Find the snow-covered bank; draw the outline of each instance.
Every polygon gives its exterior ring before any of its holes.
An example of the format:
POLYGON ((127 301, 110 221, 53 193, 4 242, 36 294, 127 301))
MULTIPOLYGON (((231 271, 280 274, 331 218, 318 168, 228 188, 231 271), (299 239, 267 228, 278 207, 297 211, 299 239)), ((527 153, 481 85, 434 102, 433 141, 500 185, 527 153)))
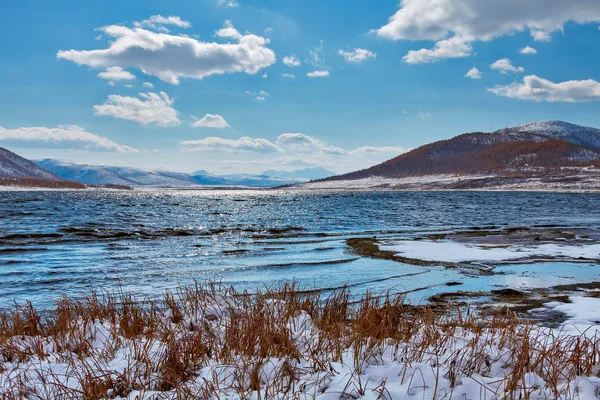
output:
POLYGON ((392 177, 375 176, 359 179, 346 180, 342 179, 334 179, 311 182, 295 185, 293 189, 318 190, 478 190, 501 191, 582 192, 595 192, 600 191, 600 169, 591 167, 579 167, 563 168, 565 175, 546 175, 542 173, 537 177, 505 177, 501 175, 487 174, 466 175, 446 174, 412 176, 390 178, 392 177))
POLYGON ((399 240, 379 245, 380 250, 393 252, 405 258, 428 261, 456 263, 461 262, 495 262, 511 260, 519 260, 531 258, 558 258, 600 260, 600 244, 580 245, 572 245, 552 243, 537 245, 491 245, 467 243, 462 243, 446 240, 442 241, 426 240, 399 240))
MULTIPOLYGON (((91 297, 82 302, 62 302, 49 319, 42 319, 30 308, 8 310, 0 319, 0 398, 53 399, 95 399, 104 398, 153 399, 197 398, 208 399, 476 399, 524 398, 536 399, 595 399, 600 389, 600 334, 574 335, 570 332, 525 324, 509 315, 484 318, 471 312, 436 316, 430 310, 403 305, 401 300, 368 298, 354 304, 345 291, 335 293, 324 302, 313 292, 302 292, 291 286, 259 295, 241 295, 229 289, 206 286, 182 289, 176 297, 167 295, 162 303, 145 305, 129 299, 91 297)), ((581 324, 590 323, 600 305, 600 299, 574 300, 575 306, 565 310, 581 324)))

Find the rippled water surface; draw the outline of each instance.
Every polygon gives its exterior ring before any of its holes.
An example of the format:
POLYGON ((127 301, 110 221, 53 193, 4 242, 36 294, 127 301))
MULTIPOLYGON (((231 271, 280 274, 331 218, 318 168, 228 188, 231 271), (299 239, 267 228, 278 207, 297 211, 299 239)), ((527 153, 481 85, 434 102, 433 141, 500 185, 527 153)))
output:
POLYGON ((501 275, 490 277, 470 277, 456 270, 439 267, 419 267, 391 261, 358 257, 349 251, 345 239, 356 237, 410 237, 424 233, 471 228, 493 228, 510 226, 583 227, 597 230, 600 226, 600 194, 584 194, 484 192, 384 192, 304 193, 280 191, 92 191, 54 192, 17 191, 0 193, 0 308, 12 302, 29 300, 39 305, 47 305, 64 293, 74 296, 89 292, 91 288, 112 290, 118 288, 153 297, 160 295, 162 290, 193 281, 214 278, 241 288, 249 288, 291 279, 312 287, 332 287, 352 283, 357 291, 366 289, 404 291, 428 287, 410 294, 412 300, 419 301, 433 294, 448 281, 463 282, 462 290, 559 284, 584 279, 600 279, 600 266, 593 264, 556 263, 506 266, 501 275))

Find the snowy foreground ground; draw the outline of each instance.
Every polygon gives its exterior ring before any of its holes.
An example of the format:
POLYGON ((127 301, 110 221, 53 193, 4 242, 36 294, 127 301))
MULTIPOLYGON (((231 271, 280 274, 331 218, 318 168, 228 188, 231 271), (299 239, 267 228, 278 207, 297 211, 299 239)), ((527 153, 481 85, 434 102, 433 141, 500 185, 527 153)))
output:
POLYGON ((404 305, 400 298, 363 298, 357 302, 346 290, 332 294, 326 299, 315 292, 300 292, 291 286, 256 295, 241 295, 230 290, 208 286, 181 289, 176 296, 167 295, 162 303, 141 303, 127 297, 93 296, 83 301, 63 301, 52 314, 40 316, 29 307, 10 310, 0 315, 0 399, 102 399, 106 398, 151 399, 193 398, 206 399, 523 399, 598 399, 600 392, 600 299, 572 296, 571 303, 548 303, 546 309, 563 312, 569 319, 561 328, 553 329, 532 325, 509 314, 482 317, 472 310, 448 310, 444 315, 434 314, 431 310, 404 305))

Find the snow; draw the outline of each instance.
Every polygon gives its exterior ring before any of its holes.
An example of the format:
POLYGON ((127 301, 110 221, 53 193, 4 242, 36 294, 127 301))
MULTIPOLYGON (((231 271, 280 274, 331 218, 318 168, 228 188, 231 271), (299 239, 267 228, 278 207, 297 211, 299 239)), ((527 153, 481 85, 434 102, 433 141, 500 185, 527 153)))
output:
MULTIPOLYGON (((507 129, 511 131, 524 132, 532 132, 556 139, 565 140, 594 149, 600 150, 600 129, 576 125, 561 121, 541 121, 507 129)), ((503 132, 502 130, 497 132, 503 132)))
MULTIPOLYGON (((311 363, 310 354, 322 338, 322 334, 307 313, 301 311, 289 317, 287 325, 299 352, 299 356, 285 359, 272 357, 263 359, 257 366, 262 389, 247 392, 242 398, 233 388, 238 384, 249 385, 250 376, 240 375, 238 368, 253 361, 239 354, 226 364, 216 363, 209 358, 199 366, 196 374, 184 384, 194 394, 208 389, 212 398, 229 399, 301 399, 334 400, 347 398, 368 400, 383 399, 405 400, 434 398, 464 400, 511 398, 523 398, 523 391, 507 392, 507 379, 516 360, 511 358, 513 343, 506 341, 501 330, 471 331, 459 328, 444 341, 422 351, 415 351, 426 337, 422 328, 417 327, 412 339, 395 345, 365 341, 364 347, 342 349, 340 360, 332 353, 326 365, 320 367, 311 363), (295 370, 297 379, 289 382, 293 395, 268 393, 268 385, 280 379, 288 368, 295 370), (460 371, 472 368, 481 372, 468 374, 460 371), (473 362, 480 365, 460 365, 473 362)), ((95 357, 67 359, 51 338, 29 337, 13 338, 10 346, 18 349, 33 345, 46 349, 49 354, 42 359, 35 356, 24 362, 0 360, 0 397, 4 394, 11 398, 40 398, 14 393, 15 382, 24 382, 44 398, 56 398, 64 386, 72 391, 70 398, 84 398, 72 395, 81 389, 80 378, 86 376, 110 376, 118 383, 119 377, 139 374, 139 385, 149 384, 153 375, 142 371, 146 364, 139 363, 141 349, 147 349, 147 358, 157 366, 165 352, 164 344, 156 339, 131 339, 115 336, 115 328, 108 322, 95 321, 92 325, 75 321, 91 347, 95 357)), ((600 387, 600 378, 595 376, 600 366, 596 365, 592 376, 578 376, 571 380, 558 376, 556 384, 562 396, 556 397, 540 376, 530 370, 517 385, 526 388, 530 399, 595 399, 600 387)), ((195 331, 204 329, 221 336, 235 308, 216 303, 183 318, 182 326, 196 326, 195 331)), ((561 329, 551 330, 523 325, 517 328, 517 335, 529 335, 531 343, 528 351, 541 352, 555 341, 564 339, 566 343, 577 343, 561 329)), ((573 297, 573 304, 557 304, 552 306, 573 316, 576 323, 589 323, 598 316, 599 300, 573 297)), ((145 391, 134 390, 121 399, 181 399, 175 391, 161 392, 156 389, 145 391)), ((277 313, 279 301, 266 301, 277 313)), ((165 323, 170 324, 170 313, 165 312, 165 323)))
POLYGON ((555 302, 545 303, 545 308, 563 313, 568 317, 562 328, 563 331, 574 335, 584 334, 589 337, 600 334, 600 298, 576 296, 569 296, 570 303, 555 302))
MULTIPOLYGON (((378 176, 373 176, 366 178, 351 180, 333 180, 301 184, 295 186, 295 188, 304 189, 362 189, 385 188, 392 188, 397 186, 408 185, 416 186, 433 184, 437 185, 442 184, 448 184, 458 182, 465 179, 464 177, 451 174, 439 174, 435 175, 414 176, 398 178, 389 178, 378 176)), ((472 175, 468 179, 481 179, 495 177, 491 175, 472 175)))
POLYGON ((592 259, 600 259, 600 244, 586 245, 582 246, 555 244, 543 244, 535 246, 527 246, 511 245, 507 247, 490 246, 462 243, 449 241, 413 240, 400 240, 378 245, 381 251, 391 251, 402 257, 427 261, 456 263, 461 262, 494 262, 523 259, 537 257, 567 257, 573 259, 579 258, 592 259))
POLYGON ((26 159, 1 147, 0 148, 0 178, 37 178, 53 180, 58 179, 58 177, 48 171, 43 169, 26 159))

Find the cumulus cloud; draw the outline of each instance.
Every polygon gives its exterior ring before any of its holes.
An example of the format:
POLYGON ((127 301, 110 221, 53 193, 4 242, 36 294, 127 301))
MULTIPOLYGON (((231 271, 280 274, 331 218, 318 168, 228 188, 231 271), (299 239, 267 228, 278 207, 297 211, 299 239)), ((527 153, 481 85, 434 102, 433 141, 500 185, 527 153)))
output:
POLYGON ((319 78, 328 77, 330 76, 330 72, 327 70, 317 70, 307 73, 307 76, 311 78, 319 78))
POLYGON ((148 82, 143 82, 143 86, 147 88, 154 88, 154 85, 152 83, 148 82))
POLYGON ((106 70, 98 74, 97 76, 103 79, 112 81, 127 80, 134 80, 135 76, 129 72, 120 67, 107 67, 106 70))
POLYGON ((455 36, 448 39, 438 41, 432 49, 411 50, 402 58, 405 63, 413 64, 437 62, 442 59, 449 58, 461 58, 470 56, 472 52, 472 45, 463 38, 458 36, 455 36))
POLYGON ((181 144, 184 150, 189 151, 195 151, 212 152, 216 151, 233 152, 247 152, 270 153, 276 153, 282 151, 279 147, 266 139, 258 138, 242 137, 238 139, 228 139, 217 137, 208 137, 198 140, 182 141, 181 144))
POLYGON ((292 55, 290 56, 284 56, 282 61, 283 61, 284 64, 290 67, 297 67, 301 65, 301 63, 299 59, 296 56, 292 55))
POLYGON ((465 75, 465 77, 472 79, 481 79, 482 77, 482 73, 475 67, 474 67, 468 71, 465 75))
POLYGON ((500 85, 487 89, 492 93, 501 96, 523 100, 530 100, 538 102, 579 102, 600 101, 600 82, 591 79, 585 80, 574 80, 557 83, 552 82, 534 75, 530 75, 523 78, 523 82, 517 82, 504 86, 500 85))
POLYGON ((520 54, 529 55, 533 55, 537 54, 537 50, 529 46, 523 47, 525 48, 520 49, 520 54))
POLYGON ((217 4, 220 6, 229 7, 238 7, 239 5, 240 4, 236 1, 238 0, 217 0, 217 4))
POLYGON ((203 118, 199 119, 193 117, 195 121, 190 125, 193 127, 216 128, 219 129, 229 128, 230 126, 223 117, 218 114, 206 114, 203 118))
POLYGON ((203 42, 188 36, 155 32, 138 27, 133 29, 118 25, 112 25, 100 28, 105 34, 115 39, 109 43, 109 47, 105 49, 89 50, 62 50, 57 53, 58 58, 72 61, 78 64, 98 68, 106 68, 116 66, 123 68, 137 68, 147 75, 153 76, 172 84, 178 84, 181 78, 202 79, 210 75, 243 72, 249 74, 254 74, 275 63, 276 57, 274 51, 267 47, 269 39, 247 33, 243 35, 236 30, 231 23, 226 22, 223 28, 216 33, 218 37, 234 41, 227 43, 203 42))
POLYGON ((370 58, 376 58, 376 53, 370 51, 365 49, 360 48, 356 48, 352 51, 347 51, 339 50, 337 53, 344 57, 345 61, 349 63, 361 63, 366 60, 370 58))
POLYGON ((115 152, 120 153, 138 152, 139 150, 131 147, 118 144, 105 137, 88 132, 82 127, 75 125, 61 125, 55 128, 43 127, 22 127, 14 129, 9 129, 0 127, 0 142, 6 142, 17 146, 28 147, 38 147, 42 148, 55 147, 66 149, 81 149, 93 151, 115 152))
POLYGON ((372 165, 403 153, 409 150, 402 147, 386 146, 363 146, 349 149, 333 146, 318 138, 298 132, 294 133, 284 133, 280 135, 273 141, 262 138, 243 137, 238 139, 230 139, 219 137, 207 137, 202 139, 185 141, 180 143, 183 151, 196 151, 206 153, 220 152, 241 155, 233 159, 227 159, 227 164, 232 165, 238 163, 246 165, 263 165, 292 164, 296 165, 300 160, 303 165, 318 165, 352 170, 372 165), (252 159, 252 154, 261 154, 259 159, 252 159))
POLYGON ((520 73, 524 72, 525 69, 522 67, 516 67, 512 64, 511 60, 507 58, 503 58, 498 60, 492 64, 490 66, 491 69, 500 71, 502 74, 506 74, 510 72, 515 73, 520 73))
POLYGON ((147 93, 140 93, 138 97, 132 97, 117 95, 109 95, 107 100, 103 105, 94 105, 94 114, 98 116, 110 116, 140 123, 144 125, 151 124, 155 124, 161 126, 172 126, 180 124, 178 117, 178 112, 173 108, 174 100, 163 92, 157 93, 149 92, 147 93))
POLYGON ((295 74, 287 73, 282 73, 281 76, 287 78, 291 79, 295 79, 296 78, 295 74))
POLYGON ((311 136, 306 135, 302 133, 282 133, 277 139, 277 145, 287 148, 297 150, 317 150, 321 148, 325 145, 322 141, 311 136))
MULTIPOLYGON (((457 38, 464 43, 466 49, 473 41, 488 41, 501 36, 528 30, 536 41, 546 41, 551 39, 551 34, 556 31, 562 31, 565 23, 572 21, 578 23, 600 22, 600 3, 596 0, 529 0, 525 1, 519 0, 490 1, 474 0, 402 0, 398 11, 390 17, 388 23, 373 31, 379 36, 394 40, 426 40, 438 42, 452 38, 457 38)), ((436 58, 429 58, 432 62, 449 56, 456 56, 456 52, 440 52, 436 58)), ((471 52, 458 52, 464 57, 468 56, 471 52)))
POLYGON ((189 28, 193 25, 190 22, 183 20, 178 16, 172 16, 164 17, 159 14, 157 15, 153 15, 149 18, 140 22, 134 22, 134 26, 137 28, 146 27, 156 29, 161 26, 170 25, 182 28, 189 28))

